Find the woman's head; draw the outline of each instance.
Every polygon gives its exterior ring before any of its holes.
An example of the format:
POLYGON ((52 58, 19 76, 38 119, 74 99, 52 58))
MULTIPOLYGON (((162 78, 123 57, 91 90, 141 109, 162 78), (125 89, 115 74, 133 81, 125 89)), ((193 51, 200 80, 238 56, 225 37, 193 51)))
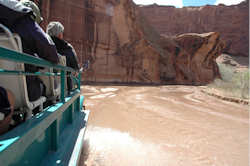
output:
POLYGON ((49 23, 47 27, 46 31, 50 36, 54 36, 62 39, 63 37, 64 27, 61 23, 56 21, 53 21, 49 23))

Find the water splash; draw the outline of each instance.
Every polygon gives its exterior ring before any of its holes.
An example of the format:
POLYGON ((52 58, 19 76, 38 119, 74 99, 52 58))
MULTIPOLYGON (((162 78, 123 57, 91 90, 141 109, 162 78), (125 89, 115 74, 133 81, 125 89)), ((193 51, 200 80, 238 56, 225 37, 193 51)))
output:
POLYGON ((164 151, 160 145, 150 143, 146 143, 132 137, 129 133, 113 130, 108 128, 92 127, 89 126, 88 131, 85 138, 88 145, 85 145, 84 155, 85 161, 84 161, 87 166, 124 166, 153 166, 151 165, 158 166, 164 166, 168 165, 167 161, 171 156, 164 151))

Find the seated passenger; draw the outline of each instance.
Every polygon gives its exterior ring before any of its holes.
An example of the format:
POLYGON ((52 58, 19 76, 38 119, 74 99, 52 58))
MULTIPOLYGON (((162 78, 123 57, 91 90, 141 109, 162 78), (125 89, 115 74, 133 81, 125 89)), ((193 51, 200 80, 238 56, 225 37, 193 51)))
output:
MULTIPOLYGON (((34 13, 38 11, 40 13, 39 9, 33 2, 29 1, 28 4, 33 6, 32 7, 37 9, 37 11, 32 10, 32 8, 24 5, 23 3, 16 0, 0 0, 0 23, 8 27, 13 33, 17 33, 21 37, 22 41, 23 52, 33 56, 39 57, 49 61, 53 63, 58 63, 59 60, 55 45, 49 41, 46 34, 42 29, 35 21, 43 20, 37 18, 41 15, 37 13, 34 13)), ((42 81, 36 76, 26 76, 27 85, 29 100, 34 101, 38 99, 45 94, 45 87, 42 81)), ((39 68, 32 65, 25 65, 25 71, 32 72, 36 72, 39 68)))
MULTIPOLYGON (((66 65, 76 70, 79 70, 79 66, 77 58, 76 53, 72 45, 63 39, 64 26, 59 22, 50 22, 47 27, 46 32, 50 35, 56 46, 58 53, 59 53, 63 56, 66 56, 66 65)), ((72 81, 70 77, 67 77, 67 81, 68 91, 69 93, 71 89, 72 91, 72 81)))
POLYGON ((12 116, 14 109, 13 111, 15 100, 14 96, 11 91, 7 90, 0 86, 0 134, 2 134, 7 131, 8 131, 9 126, 11 121, 12 116))

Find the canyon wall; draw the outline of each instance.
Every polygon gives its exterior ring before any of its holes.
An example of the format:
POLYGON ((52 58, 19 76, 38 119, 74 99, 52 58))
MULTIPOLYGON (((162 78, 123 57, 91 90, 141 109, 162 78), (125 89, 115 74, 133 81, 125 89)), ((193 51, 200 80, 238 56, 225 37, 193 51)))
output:
POLYGON ((220 34, 216 32, 201 34, 185 34, 174 37, 163 37, 150 26, 142 15, 135 4, 130 0, 88 0, 75 2, 64 0, 55 0, 51 1, 39 1, 39 5, 42 9, 43 16, 45 20, 43 27, 50 21, 59 21, 63 23, 65 27, 65 39, 71 43, 75 47, 81 64, 90 61, 90 67, 87 71, 83 73, 83 81, 100 82, 136 83, 177 84, 202 85, 210 82, 215 78, 220 76, 215 60, 221 53, 224 48, 224 44, 220 39, 220 34))
POLYGON ((237 5, 227 6, 221 4, 218 6, 213 6, 209 5, 200 7, 191 7, 177 8, 170 6, 158 6, 157 4, 145 6, 139 6, 140 10, 147 19, 152 26, 162 35, 169 36, 173 36, 185 33, 195 33, 218 32, 221 34, 221 38, 226 42, 226 47, 224 51, 226 53, 237 56, 248 56, 249 52, 249 1, 247 0, 237 5))

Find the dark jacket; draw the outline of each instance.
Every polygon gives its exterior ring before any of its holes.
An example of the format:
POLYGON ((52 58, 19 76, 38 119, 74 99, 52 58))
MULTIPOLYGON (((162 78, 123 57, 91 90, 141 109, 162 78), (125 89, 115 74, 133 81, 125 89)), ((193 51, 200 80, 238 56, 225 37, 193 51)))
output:
POLYGON ((4 114, 6 118, 8 116, 11 111, 10 106, 10 104, 8 98, 7 92, 4 88, 0 86, 0 112, 4 114))
POLYGON ((67 66, 77 70, 79 70, 79 66, 78 61, 75 50, 74 49, 69 43, 54 36, 51 37, 56 46, 56 48, 59 54, 63 55, 61 56, 66 56, 66 64, 67 66))
MULTIPOLYGON (((42 29, 31 17, 33 13, 31 9, 26 7, 23 5, 18 5, 18 8, 13 9, 2 4, 0 4, 0 23, 8 27, 13 33, 18 33, 21 38, 22 42, 23 52, 29 54, 33 56, 37 56, 53 63, 58 63, 59 61, 55 45, 48 40, 46 34, 42 29)), ((31 101, 37 100, 42 94, 45 87, 42 88, 42 81, 38 77, 34 76, 26 76, 27 83, 27 87, 28 91, 29 99, 31 101)), ((38 70, 38 68, 31 65, 25 65, 25 70, 30 72, 34 72, 38 70)))
MULTIPOLYGON (((79 66, 75 50, 74 49, 69 43, 54 36, 51 37, 55 44, 58 52, 59 53, 63 56, 66 56, 66 64, 67 66, 72 68, 76 70, 79 70, 79 66)), ((69 77, 67 77, 67 84, 68 94, 73 88, 73 83, 71 78, 69 77)))

